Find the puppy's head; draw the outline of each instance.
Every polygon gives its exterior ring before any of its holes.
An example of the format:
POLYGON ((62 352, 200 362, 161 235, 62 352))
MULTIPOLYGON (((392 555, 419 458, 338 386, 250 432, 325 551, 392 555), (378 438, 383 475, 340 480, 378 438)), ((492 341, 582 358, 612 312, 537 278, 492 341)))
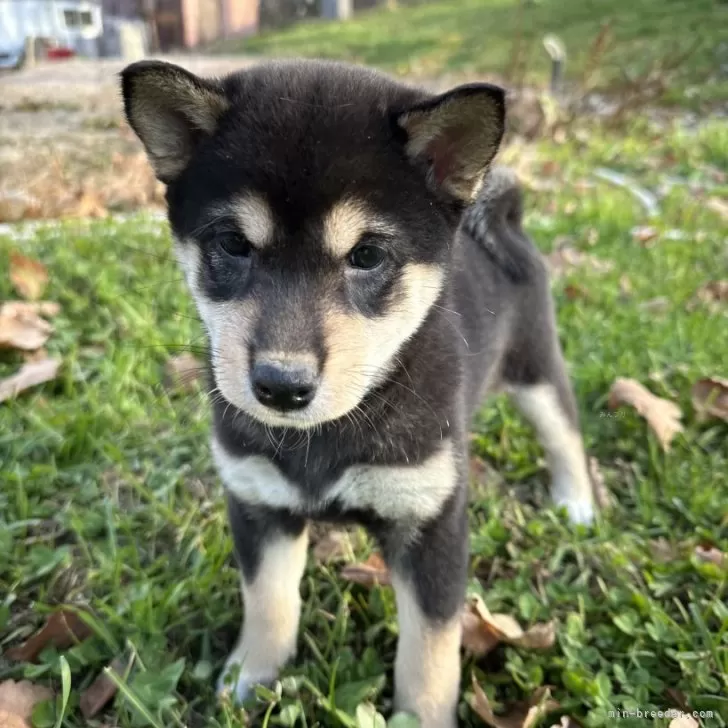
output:
POLYGON ((199 78, 181 68, 156 61, 131 64, 121 76, 127 118, 143 143, 158 178, 167 184, 169 215, 179 259, 209 336, 217 390, 231 403, 268 425, 306 428, 347 415, 396 365, 398 351, 421 325, 443 287, 460 212, 473 199, 501 140, 504 123, 503 90, 484 84, 462 86, 436 97, 365 69, 323 62, 284 62, 268 64, 215 81, 199 78))

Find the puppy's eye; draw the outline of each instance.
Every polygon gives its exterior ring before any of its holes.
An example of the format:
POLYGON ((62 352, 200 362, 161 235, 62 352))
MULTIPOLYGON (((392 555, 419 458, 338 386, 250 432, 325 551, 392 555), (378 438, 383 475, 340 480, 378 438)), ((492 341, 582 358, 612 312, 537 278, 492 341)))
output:
POLYGON ((382 248, 370 243, 362 243, 352 250, 349 256, 349 262, 352 267, 365 270, 370 270, 379 266, 383 261, 385 257, 385 252, 382 248))
POLYGON ((230 256, 246 258, 251 254, 251 248, 250 244, 244 236, 233 233, 224 233, 218 237, 218 245, 230 256))

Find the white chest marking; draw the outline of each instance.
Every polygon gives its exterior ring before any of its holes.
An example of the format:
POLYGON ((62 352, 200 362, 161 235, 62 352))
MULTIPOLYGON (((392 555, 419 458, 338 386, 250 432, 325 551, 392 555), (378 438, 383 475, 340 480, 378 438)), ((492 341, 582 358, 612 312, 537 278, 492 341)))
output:
POLYGON ((440 449, 418 466, 380 466, 358 465, 350 468, 326 490, 320 502, 312 504, 301 489, 287 479, 273 463, 263 456, 236 457, 230 454, 213 438, 212 451, 216 466, 226 488, 240 500, 247 503, 285 509, 314 516, 329 503, 336 501, 346 509, 371 509, 379 515, 391 519, 409 518, 426 519, 436 515, 455 487, 457 479, 456 459, 451 440, 444 441, 440 449))

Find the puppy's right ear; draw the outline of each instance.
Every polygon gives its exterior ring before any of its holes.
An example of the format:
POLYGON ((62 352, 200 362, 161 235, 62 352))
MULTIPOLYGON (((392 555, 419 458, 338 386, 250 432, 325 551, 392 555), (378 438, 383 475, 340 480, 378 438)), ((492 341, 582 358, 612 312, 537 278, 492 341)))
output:
POLYGON ((126 117, 130 125, 142 142, 158 179, 167 184, 174 180, 183 171, 190 159, 195 147, 204 136, 213 134, 222 115, 228 107, 228 102, 220 83, 200 78, 179 66, 157 61, 141 61, 128 66, 121 72, 121 86, 126 117))

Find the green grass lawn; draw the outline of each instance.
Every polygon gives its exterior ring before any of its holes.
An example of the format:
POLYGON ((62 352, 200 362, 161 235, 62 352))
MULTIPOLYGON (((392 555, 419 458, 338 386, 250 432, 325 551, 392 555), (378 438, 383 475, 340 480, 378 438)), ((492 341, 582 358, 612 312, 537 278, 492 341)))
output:
MULTIPOLYGON (((525 626, 554 618, 557 623, 557 643, 545 653, 501 646, 480 661, 466 660, 463 673, 462 726, 482 725, 466 703, 473 671, 498 709, 549 684, 563 711, 590 726, 667 726, 667 719, 609 718, 609 710, 665 710, 686 701, 691 708, 715 713, 703 726, 728 726, 728 569, 695 558, 695 545, 709 543, 728 553, 728 426, 720 422, 697 423, 688 398, 692 382, 704 375, 726 375, 727 312, 688 304, 706 281, 728 278, 727 223, 706 205, 706 193, 677 184, 661 201, 661 216, 650 221, 629 193, 590 176, 600 164, 627 173, 653 189, 670 174, 704 185, 728 167, 728 131, 716 121, 696 133, 642 128, 625 138, 583 132, 565 144, 540 145, 530 173, 549 189, 528 193, 528 228, 544 252, 563 241, 615 265, 611 272, 576 270, 554 283, 561 333, 581 408, 587 445, 599 461, 617 505, 590 530, 572 530, 548 504, 542 455, 531 432, 503 399, 486 406, 474 426, 473 452, 499 471, 500 477, 474 488, 471 512, 472 591, 482 595, 491 611, 510 613, 525 626), (643 420, 630 410, 608 411, 605 398, 617 376, 634 377, 683 407, 685 431, 664 454, 643 420), (649 221, 658 236, 645 245, 633 239, 631 229, 649 221)), ((175 393, 163 385, 165 361, 179 351, 202 346, 201 331, 173 261, 165 228, 142 217, 126 222, 98 222, 37 231, 23 243, 0 237, 0 271, 6 271, 9 252, 18 246, 47 265, 52 279, 45 296, 63 306, 47 349, 64 360, 60 378, 0 406, 0 681, 24 676, 60 691, 64 672, 71 693, 62 719, 40 709, 38 726, 243 726, 231 708, 216 706, 212 683, 238 630, 241 607, 219 483, 213 473, 208 446, 208 410, 202 393, 175 393), (47 649, 35 665, 12 662, 2 655, 44 623, 48 611, 60 602, 91 606, 96 635, 68 650, 47 649), (86 722, 78 709, 79 695, 111 660, 124 652, 136 655, 133 671, 105 714, 86 722)), ((267 692, 254 712, 253 726, 353 726, 356 705, 368 699, 387 712, 396 635, 394 596, 388 588, 365 589, 340 580, 337 567, 312 562, 301 585, 305 603, 297 660, 287 668, 282 698, 267 692)), ((0 360, 0 378, 18 369, 20 358, 5 352, 0 360)), ((14 297, 5 273, 0 276, 0 298, 14 297)), ((356 558, 366 557, 369 544, 356 545, 356 558)), ((728 196, 725 182, 707 195, 728 196)))
POLYGON ((435 76, 445 72, 506 75, 511 71, 517 37, 523 39, 518 59, 527 66, 527 82, 542 83, 549 77, 549 60, 541 44, 545 34, 556 33, 564 42, 568 51, 567 78, 580 84, 591 61, 595 42, 604 23, 610 23, 613 42, 596 65, 589 85, 608 88, 621 85, 622 70, 637 75, 652 67, 654 62, 669 61, 695 44, 699 44, 678 70, 673 89, 667 95, 667 100, 715 101, 728 98, 728 83, 725 66, 728 62, 728 5, 717 0, 539 0, 521 5, 520 0, 438 0, 403 4, 397 11, 381 9, 360 14, 346 23, 312 21, 244 40, 227 40, 213 46, 213 50, 287 56, 314 56, 349 60, 374 65, 403 74, 435 76))

